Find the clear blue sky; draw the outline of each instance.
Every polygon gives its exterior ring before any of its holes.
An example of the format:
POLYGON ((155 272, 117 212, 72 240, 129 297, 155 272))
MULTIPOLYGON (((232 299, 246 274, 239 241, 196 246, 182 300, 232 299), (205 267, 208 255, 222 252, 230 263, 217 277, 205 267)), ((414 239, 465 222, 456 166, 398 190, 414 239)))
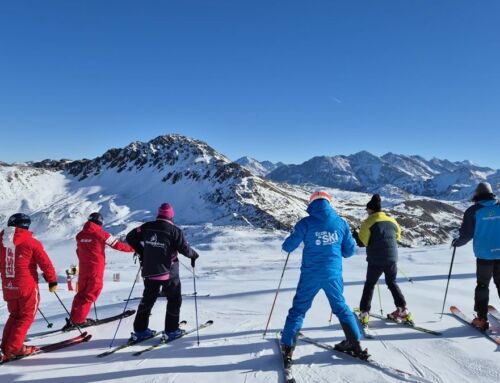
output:
POLYGON ((500 1, 426 0, 359 1, 185 0, 71 0, 32 1, 12 0, 0 3, 0 106, 1 160, 9 162, 55 158, 95 157, 111 147, 121 147, 136 139, 146 140, 171 131, 204 140, 233 159, 243 155, 296 163, 317 155, 349 154, 364 149, 380 155, 388 151, 459 160, 464 159, 500 169, 500 1))

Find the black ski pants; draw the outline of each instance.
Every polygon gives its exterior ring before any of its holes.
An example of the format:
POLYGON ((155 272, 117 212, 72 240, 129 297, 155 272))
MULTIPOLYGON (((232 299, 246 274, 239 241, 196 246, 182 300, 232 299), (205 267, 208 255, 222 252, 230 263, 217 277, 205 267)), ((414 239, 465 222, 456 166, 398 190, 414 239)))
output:
POLYGON ((167 299, 167 305, 165 319, 165 332, 175 331, 179 326, 180 309, 182 304, 181 283, 179 278, 175 278, 165 281, 159 281, 147 279, 144 280, 144 289, 143 296, 138 308, 134 323, 134 332, 141 332, 147 329, 149 324, 149 317, 157 298, 161 288, 164 291, 167 299))
POLYGON ((384 265, 378 265, 368 264, 366 279, 360 304, 360 310, 368 312, 371 310, 371 303, 373 296, 375 286, 382 274, 385 274, 385 282, 393 297, 396 307, 406 307, 406 301, 399 287, 396 282, 397 272, 397 263, 393 262, 384 265))
POLYGON ((500 296, 500 260, 486 260, 478 258, 476 262, 477 266, 476 272, 477 284, 475 291, 475 304, 474 309, 477 313, 478 317, 487 319, 488 306, 489 300, 489 286, 492 276, 497 287, 499 298, 500 296))

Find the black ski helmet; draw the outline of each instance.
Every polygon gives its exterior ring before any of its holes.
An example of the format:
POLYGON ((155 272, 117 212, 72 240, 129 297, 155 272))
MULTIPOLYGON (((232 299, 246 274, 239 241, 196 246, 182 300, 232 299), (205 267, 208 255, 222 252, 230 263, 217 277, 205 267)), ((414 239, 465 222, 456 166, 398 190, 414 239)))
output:
POLYGON ((100 226, 102 226, 104 221, 103 222, 103 217, 100 213, 96 212, 93 213, 89 215, 88 220, 100 226))
POLYGON ((8 222, 8 226, 15 227, 23 228, 24 229, 29 229, 30 223, 31 225, 31 220, 29 216, 23 213, 17 213, 9 217, 8 222))

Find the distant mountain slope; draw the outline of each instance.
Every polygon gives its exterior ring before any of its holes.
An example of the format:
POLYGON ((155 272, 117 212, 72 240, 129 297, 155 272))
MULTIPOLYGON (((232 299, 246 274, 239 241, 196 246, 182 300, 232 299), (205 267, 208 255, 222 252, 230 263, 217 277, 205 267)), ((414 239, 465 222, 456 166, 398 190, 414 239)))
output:
MULTIPOLYGON (((72 238, 92 211, 101 211, 105 218, 107 229, 115 233, 123 233, 138 222, 154 218, 158 205, 165 201, 171 202, 176 210, 176 223, 187 225, 199 224, 255 226, 261 228, 289 230, 306 212, 308 196, 318 186, 279 184, 262 178, 231 161, 204 142, 178 135, 164 135, 147 142, 135 142, 123 148, 110 149, 98 158, 73 161, 65 160, 48 160, 20 165, 0 165, 0 225, 14 212, 22 211, 32 215, 34 232, 46 239, 72 238)), ((418 173, 420 177, 435 177, 443 167, 450 168, 453 174, 462 167, 444 162, 431 165, 416 156, 409 160, 388 155, 381 159, 362 151, 355 156, 317 157, 309 160, 307 169, 297 183, 327 183, 343 187, 328 190, 333 194, 335 208, 354 228, 366 217, 365 204, 370 199, 370 194, 340 189, 362 189, 365 183, 373 183, 373 187, 383 191, 390 197, 384 197, 384 208, 400 221, 403 228, 403 244, 408 246, 441 243, 449 240, 451 231, 459 225, 462 211, 448 204, 430 199, 414 198, 411 194, 403 195, 401 188, 387 184, 376 184, 378 180, 388 181, 410 177, 409 173, 418 173), (405 202, 406 197, 413 199, 405 202)), ((278 169, 294 169, 300 165, 282 167, 278 169)))
POLYGON ((275 163, 268 161, 262 161, 262 162, 250 157, 246 156, 240 158, 235 161, 237 163, 248 170, 255 175, 262 177, 273 171, 279 167, 285 165, 281 162, 275 163))
POLYGON ((290 229, 295 222, 305 214, 305 200, 297 198, 272 182, 255 176, 245 169, 231 161, 203 142, 178 135, 167 135, 158 137, 148 142, 135 142, 123 148, 109 150, 100 157, 75 161, 42 161, 23 166, 8 166, 1 169, 3 174, 0 195, 4 197, 0 205, 0 212, 4 211, 3 219, 12 211, 20 209, 34 214, 34 221, 42 231, 61 230, 63 225, 68 228, 79 226, 91 211, 101 209, 107 220, 122 229, 132 220, 138 221, 154 218, 157 207, 164 201, 172 202, 176 212, 176 221, 181 224, 194 224, 203 223, 252 225, 264 228, 290 229))
POLYGON ((483 181, 490 181, 496 191, 500 192, 500 171, 485 167, 479 167, 468 161, 454 162, 434 158, 428 161, 419 156, 408 156, 388 153, 381 157, 376 156, 366 151, 347 156, 321 156, 315 157, 299 165, 284 165, 267 174, 268 178, 278 182, 286 182, 294 184, 311 184, 348 190, 370 192, 389 190, 393 193, 399 190, 400 196, 406 193, 446 200, 462 200, 470 198, 477 183, 483 181))

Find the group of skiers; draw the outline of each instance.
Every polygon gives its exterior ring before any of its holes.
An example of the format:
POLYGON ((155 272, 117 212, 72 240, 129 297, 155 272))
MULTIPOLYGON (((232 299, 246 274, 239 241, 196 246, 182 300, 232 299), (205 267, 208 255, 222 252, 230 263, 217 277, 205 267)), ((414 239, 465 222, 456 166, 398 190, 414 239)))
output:
MULTIPOLYGON (((360 345, 361 334, 355 317, 343 297, 342 258, 349 258, 356 253, 356 243, 366 248, 368 268, 360 306, 359 319, 362 324, 368 324, 374 287, 383 273, 397 309, 388 316, 395 321, 413 322, 405 298, 396 282, 398 254, 398 242, 402 235, 397 221, 383 212, 380 196, 376 193, 366 205, 368 216, 358 230, 351 231, 347 222, 336 213, 331 204, 332 197, 324 190, 311 194, 307 210, 308 216, 300 220, 281 246, 289 254, 304 242, 301 272, 296 293, 282 332, 281 344, 286 363, 290 363, 297 339, 305 316, 319 290, 324 290, 334 314, 338 317, 346 339, 335 346, 338 350, 362 357, 368 353, 360 345)), ((180 336, 179 317, 182 301, 178 254, 189 257, 193 268, 199 255, 188 243, 182 231, 173 223, 174 211, 170 204, 164 203, 159 207, 156 219, 134 229, 127 234, 126 243, 121 242, 103 229, 103 217, 99 212, 91 213, 81 232, 76 236, 80 275, 79 285, 65 329, 90 325, 93 321, 86 317, 102 291, 105 262, 105 247, 109 246, 120 251, 139 254, 144 284, 143 296, 137 311, 131 341, 137 341, 151 336, 155 333, 148 326, 150 313, 161 290, 168 299, 163 336, 166 341, 180 336)), ((57 276, 53 266, 42 245, 29 231, 30 217, 20 212, 9 217, 7 228, 0 232, 0 268, 4 298, 7 302, 9 317, 4 328, 1 345, 2 359, 11 359, 37 352, 37 347, 25 345, 24 340, 38 309, 39 299, 37 267, 41 269, 50 291, 56 294, 57 276)), ((500 297, 500 206, 489 183, 479 183, 472 200, 476 203, 465 212, 459 238, 453 240, 452 246, 462 246, 474 238, 474 252, 477 259, 477 285, 475 293, 475 309, 477 316, 472 324, 482 329, 488 328, 487 311, 489 293, 488 286, 493 276, 500 297)))
MULTIPOLYGON (((103 287, 105 263, 105 247, 109 246, 118 251, 138 254, 141 263, 145 289, 134 323, 133 339, 140 339, 153 333, 148 327, 149 316, 161 287, 168 300, 164 336, 170 338, 180 336, 179 315, 182 302, 178 260, 178 252, 191 259, 191 266, 195 268, 195 262, 199 255, 188 244, 182 231, 173 223, 174 211, 171 205, 164 203, 159 207, 156 220, 144 224, 127 234, 127 243, 121 242, 103 229, 103 216, 97 212, 90 214, 82 230, 76 236, 77 247, 76 251, 79 261, 79 273, 78 290, 73 300, 70 316, 63 328, 66 332, 73 328, 89 326, 93 324, 93 320, 87 317, 94 303, 98 298, 103 287)), ((13 359, 39 352, 39 347, 26 345, 24 341, 38 310, 40 298, 38 287, 38 267, 42 270, 44 279, 48 282, 50 292, 56 293, 57 285, 57 276, 54 267, 40 242, 34 238, 29 230, 31 219, 27 214, 17 213, 8 218, 7 228, 0 232, 0 271, 2 279, 3 295, 8 307, 9 317, 4 328, 1 346, 2 360, 13 359)))
MULTIPOLYGON (((412 315, 408 310, 405 298, 396 282, 398 254, 398 242, 401 237, 401 230, 396 220, 383 212, 379 195, 375 194, 367 204, 366 209, 368 216, 359 229, 351 232, 346 221, 339 217, 331 205, 332 196, 323 191, 318 191, 311 195, 307 211, 309 215, 298 222, 289 237, 283 242, 282 249, 289 254, 302 243, 304 244, 300 277, 295 295, 282 332, 281 343, 285 366, 290 365, 297 338, 306 313, 309 309, 316 294, 323 289, 329 301, 332 311, 338 318, 345 335, 346 339, 335 345, 336 349, 361 358, 367 358, 367 350, 362 348, 360 342, 361 334, 354 315, 346 303, 343 295, 342 258, 352 257, 356 250, 356 242, 366 249, 368 267, 360 305, 359 320, 363 326, 368 324, 374 287, 382 274, 393 297, 396 310, 387 316, 390 320, 413 323, 412 315)), ((500 203, 496 198, 489 183, 483 182, 478 185, 472 198, 474 204, 465 213, 458 237, 451 242, 454 247, 463 246, 473 238, 474 253, 477 259, 477 285, 475 293, 475 310, 477 315, 472 324, 483 331, 489 327, 487 317, 489 293, 488 287, 493 276, 500 298, 500 203)))

